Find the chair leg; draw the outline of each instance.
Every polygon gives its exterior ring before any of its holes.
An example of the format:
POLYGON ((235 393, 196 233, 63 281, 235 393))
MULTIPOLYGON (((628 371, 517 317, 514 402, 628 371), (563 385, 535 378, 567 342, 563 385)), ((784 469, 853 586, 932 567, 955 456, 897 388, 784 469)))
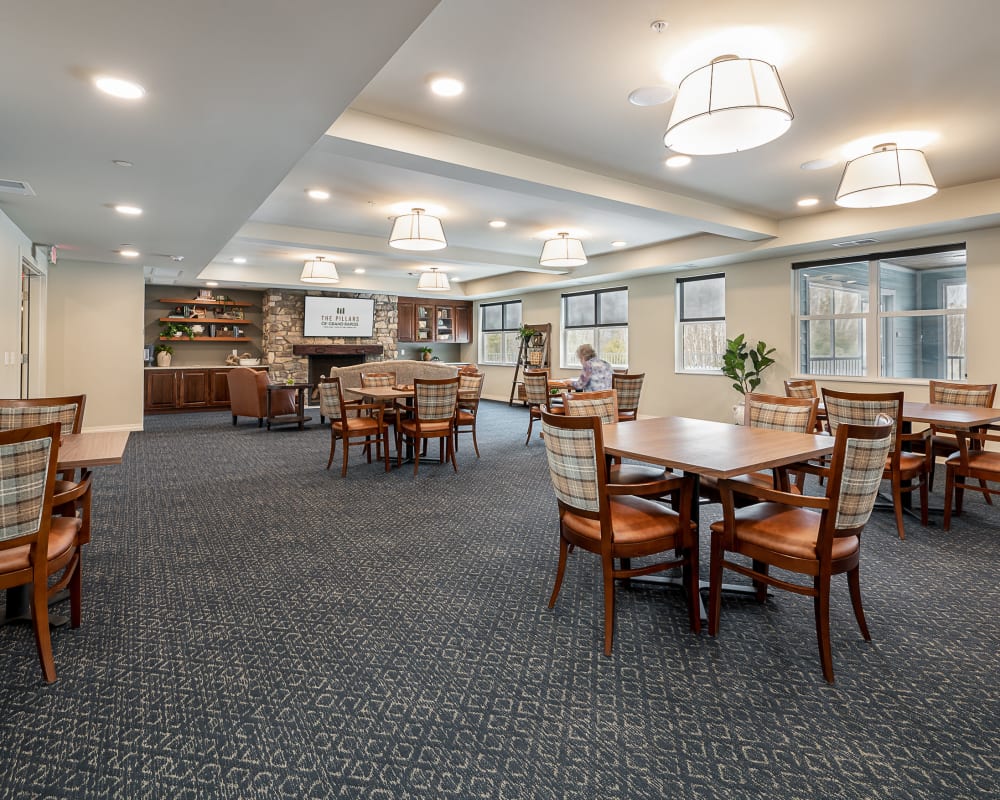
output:
POLYGON ((929 494, 928 475, 923 473, 920 477, 920 490, 921 512, 921 525, 926 528, 928 526, 929 500, 929 494))
POLYGON ((565 539, 560 536, 560 549, 557 569, 557 573, 553 589, 549 600, 548 607, 550 610, 554 607, 557 597, 560 591, 566 568, 568 553, 568 544, 565 539))
POLYGON ((698 562, 698 548, 696 544, 687 549, 685 563, 683 567, 683 572, 688 592, 689 620, 690 630, 695 633, 700 633, 701 627, 701 607, 698 562))
MULTIPOLYGON (((415 440, 413 444, 414 458, 414 475, 415 477, 418 473, 419 462, 421 453, 420 441, 415 440)), ((425 445, 426 439, 422 441, 425 445)))
POLYGON ((529 423, 525 443, 526 447, 530 442, 534 418, 531 414, 530 408, 529 410, 529 423))
POLYGON ((830 599, 830 575, 821 575, 816 578, 814 585, 817 591, 817 595, 814 599, 814 610, 818 643, 823 674, 828 683, 834 683, 829 621, 830 599))
POLYGON ((342 477, 346 476, 347 472, 350 448, 350 437, 345 429, 345 437, 343 443, 343 449, 342 477))
POLYGON ((610 656, 612 652, 614 626, 614 595, 615 589, 613 573, 613 559, 609 556, 602 556, 602 571, 605 614, 604 625, 604 656, 610 656))
MULTIPOLYGON (((763 581, 753 580, 753 585, 756 591, 755 596, 758 603, 765 603, 767 596, 767 584, 763 581)), ((765 562, 753 560, 753 570, 764 575, 768 575, 769 569, 769 565, 765 562)))
POLYGON ((474 422, 472 429, 472 435, 474 447, 476 454, 477 458, 481 457, 478 449, 478 445, 476 433, 476 427, 474 422))
POLYGON ((331 425, 331 445, 330 452, 326 469, 329 469, 335 457, 336 445, 337 436, 331 425))
POLYGON ((905 540, 905 534, 903 516, 901 481, 895 474, 891 479, 892 487, 893 504, 898 535, 901 540, 905 540))
POLYGON ((453 444, 453 437, 451 436, 446 437, 447 441, 447 457, 450 458, 453 468, 454 472, 457 473, 457 461, 453 444))
POLYGON ((987 505, 993 505, 992 498, 986 480, 981 478, 979 482, 985 501, 987 505))
POLYGON ((866 621, 863 609, 860 589, 859 568, 856 567, 847 573, 848 582, 851 600, 856 619, 863 636, 866 641, 871 641, 871 636, 866 621))
POLYGON ((708 622, 710 636, 718 636, 721 616, 721 595, 724 551, 722 539, 722 534, 717 534, 713 532, 711 542, 708 622))
POLYGON ((56 675, 52 650, 49 623, 47 582, 40 578, 33 584, 31 612, 38 655, 45 680, 49 683, 53 683, 56 679, 56 675))
POLYGON ((233 426, 236 426, 237 424, 237 417, 236 415, 232 415, 232 422, 233 426))
POLYGON ((389 448, 388 429, 384 428, 382 432, 382 441, 384 449, 384 454, 385 470, 388 474, 390 470, 390 455, 389 448))
POLYGON ((954 487, 955 493, 955 513, 960 516, 963 511, 965 482, 965 476, 961 475, 956 475, 954 487))

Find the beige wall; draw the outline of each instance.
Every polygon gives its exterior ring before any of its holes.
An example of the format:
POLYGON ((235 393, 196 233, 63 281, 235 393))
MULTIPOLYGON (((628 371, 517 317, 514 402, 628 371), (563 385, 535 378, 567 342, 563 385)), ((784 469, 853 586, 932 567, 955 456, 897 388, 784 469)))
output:
MULTIPOLYGON (((670 414, 730 421, 732 405, 740 398, 724 376, 674 373, 674 288, 676 278, 692 274, 725 273, 727 287, 727 330, 730 337, 744 331, 751 340, 762 340, 777 348, 776 363, 766 374, 760 390, 783 394, 782 381, 795 373, 795 342, 792 315, 792 283, 790 265, 805 256, 744 263, 708 270, 690 271, 596 284, 592 287, 629 286, 629 333, 630 371, 646 373, 640 412, 652 414, 670 414)), ((970 232, 898 242, 882 249, 896 250, 965 241, 967 245, 969 300, 967 327, 969 381, 974 382, 1000 382, 1000 359, 993 344, 1000 304, 1000 227, 970 232)), ((560 377, 575 376, 576 370, 559 370, 558 345, 561 291, 547 291, 523 295, 522 318, 530 323, 551 322, 554 329, 552 346, 553 374, 560 377)), ((820 385, 857 391, 904 390, 908 399, 927 400, 926 380, 886 382, 826 381, 820 385)), ((485 397, 507 401, 514 369, 486 365, 485 397)), ((808 260, 849 256, 872 251, 871 247, 856 251, 839 249, 809 254, 808 260)), ((462 356, 475 361, 476 343, 462 356)), ((478 336, 478 306, 475 312, 478 336)))
POLYGON ((47 330, 47 392, 52 395, 86 393, 87 399, 84 426, 85 430, 108 429, 141 430, 143 422, 143 339, 144 281, 142 271, 133 267, 61 260, 49 268, 47 330))

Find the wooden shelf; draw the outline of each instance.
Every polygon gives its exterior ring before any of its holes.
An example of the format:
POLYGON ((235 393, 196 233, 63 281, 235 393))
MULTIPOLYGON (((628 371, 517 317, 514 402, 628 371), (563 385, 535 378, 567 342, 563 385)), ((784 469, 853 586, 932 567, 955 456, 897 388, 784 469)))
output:
POLYGON ((160 336, 158 341, 171 342, 239 342, 246 342, 251 341, 250 337, 232 337, 218 336, 214 337, 196 336, 192 338, 187 336, 181 337, 164 337, 160 336))
POLYGON ((230 324, 237 323, 240 325, 253 324, 244 319, 224 318, 193 318, 171 317, 161 317, 158 321, 162 323, 200 324, 230 324))
POLYGON ((194 299, 188 298, 184 299, 180 298, 159 298, 157 302, 166 303, 171 303, 196 306, 203 305, 239 307, 249 308, 255 305, 249 302, 194 299))

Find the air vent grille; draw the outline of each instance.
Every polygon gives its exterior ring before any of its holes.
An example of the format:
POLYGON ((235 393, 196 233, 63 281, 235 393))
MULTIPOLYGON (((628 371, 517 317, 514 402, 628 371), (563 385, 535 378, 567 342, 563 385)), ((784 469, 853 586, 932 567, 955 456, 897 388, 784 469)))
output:
POLYGON ((879 240, 872 238, 864 238, 860 239, 833 243, 833 247, 849 247, 865 245, 876 243, 879 240))
POLYGON ((34 196, 35 192, 27 183, 23 181, 4 179, 0 179, 0 192, 3 192, 28 196, 34 196))

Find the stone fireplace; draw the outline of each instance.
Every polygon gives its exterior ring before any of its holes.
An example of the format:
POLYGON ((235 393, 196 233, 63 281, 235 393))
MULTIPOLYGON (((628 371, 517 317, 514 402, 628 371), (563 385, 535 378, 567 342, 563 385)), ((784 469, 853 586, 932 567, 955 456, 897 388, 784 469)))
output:
POLYGON ((320 375, 327 375, 331 366, 344 366, 396 357, 397 307, 395 296, 344 292, 300 291, 281 289, 271 289, 264 293, 262 329, 263 347, 272 380, 280 381, 290 376, 315 383, 320 375), (306 337, 302 336, 304 313, 304 298, 307 294, 314 296, 331 296, 372 298, 375 302, 375 319, 372 338, 342 337, 306 337))

